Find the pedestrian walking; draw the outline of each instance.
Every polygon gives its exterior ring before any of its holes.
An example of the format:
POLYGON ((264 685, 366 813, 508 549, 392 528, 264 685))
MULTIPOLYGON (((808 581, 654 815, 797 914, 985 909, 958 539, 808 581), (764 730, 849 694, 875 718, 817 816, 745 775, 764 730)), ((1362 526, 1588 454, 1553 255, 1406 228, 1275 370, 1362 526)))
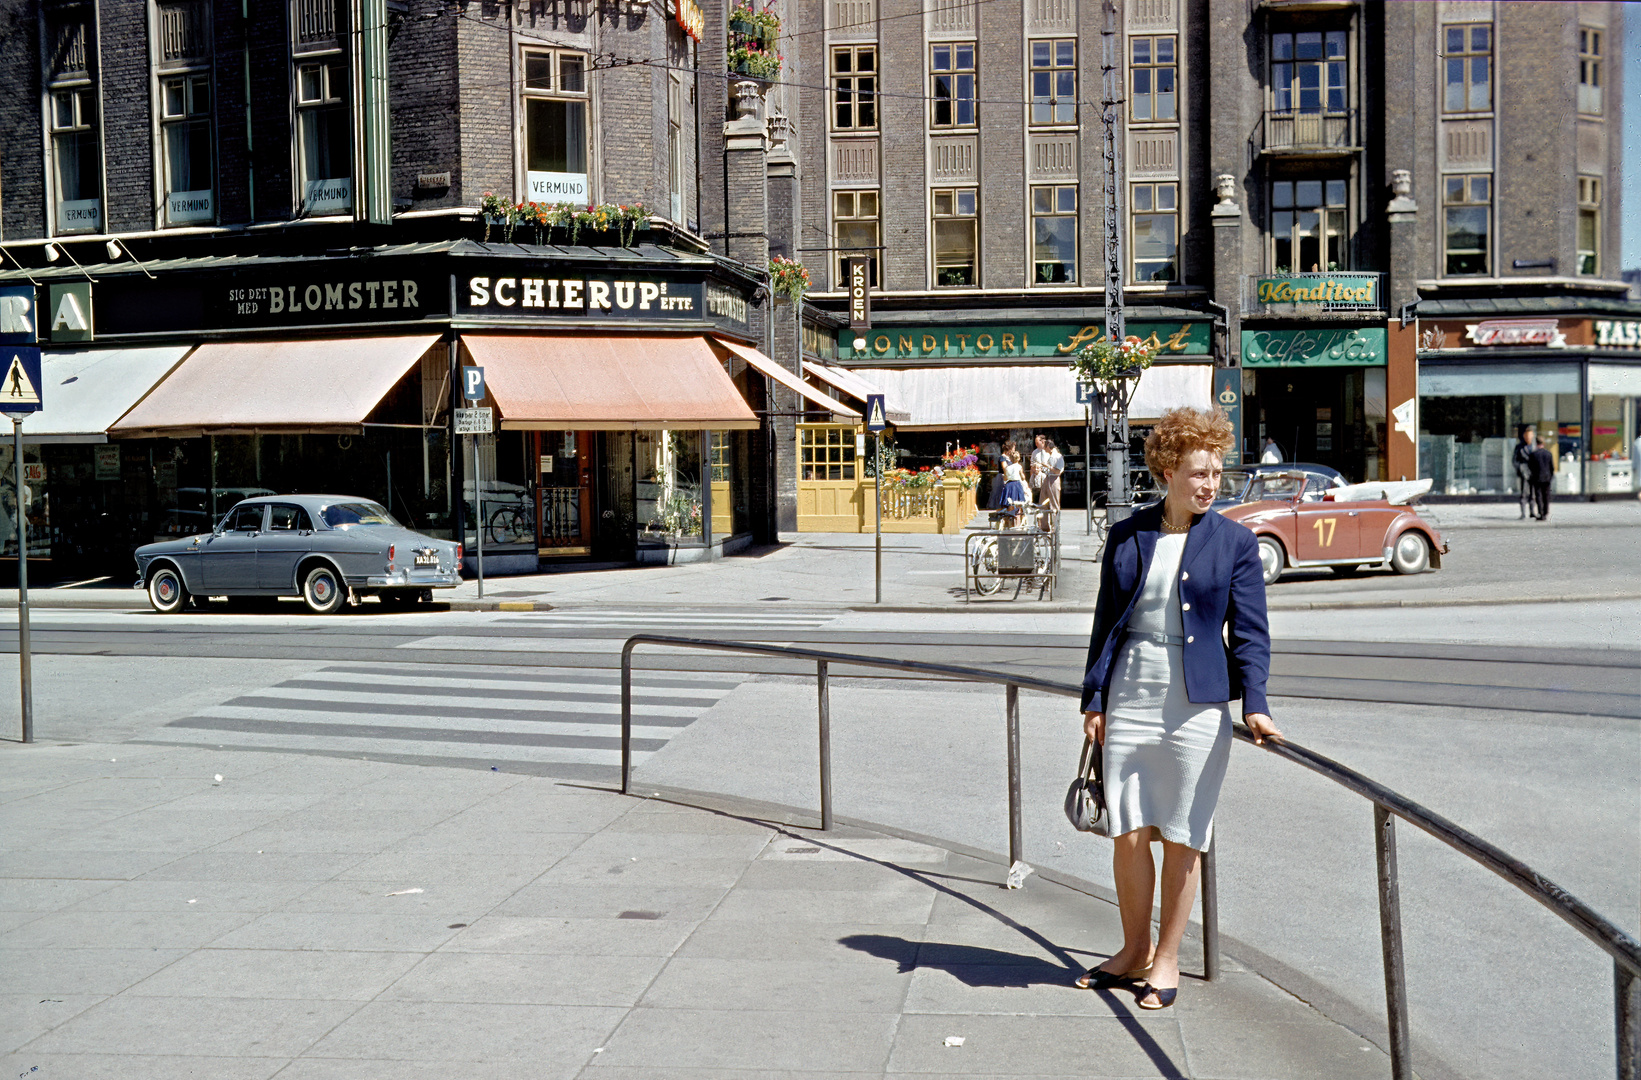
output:
POLYGON ((1047 532, 1056 525, 1061 507, 1061 494, 1062 478, 1065 468, 1065 459, 1058 451, 1056 442, 1051 437, 1044 437, 1043 479, 1039 489, 1038 502, 1042 509, 1039 519, 1040 528, 1047 532))
POLYGON ((1260 460, 1261 464, 1280 464, 1285 460, 1280 446, 1268 435, 1264 440, 1260 460))
POLYGON ((1015 451, 1015 445, 1012 440, 1005 439, 999 447, 995 462, 995 472, 992 474, 987 509, 991 511, 1001 511, 1005 506, 1006 469, 1009 462, 1009 456, 1015 451))
POLYGON ((1004 484, 1002 494, 1004 528, 1013 528, 1023 513, 1023 508, 1030 500, 1030 495, 1025 483, 1025 475, 1019 452, 1010 443, 1004 454, 1004 484))
POLYGON ((1532 425, 1525 425, 1520 430, 1517 443, 1512 453, 1512 462, 1519 486, 1519 520, 1526 520, 1534 503, 1532 488, 1532 457, 1535 447, 1536 430, 1532 425))
POLYGON ((1102 754, 1110 836, 1114 838, 1113 866, 1124 938, 1121 950, 1077 979, 1077 986, 1103 989, 1129 984, 1144 1010, 1172 1006, 1179 987, 1179 949, 1197 886, 1200 853, 1211 841, 1213 816, 1229 757, 1232 728, 1230 701, 1241 698, 1243 718, 1258 742, 1282 737, 1268 714, 1266 691, 1270 650, 1265 592, 1257 543, 1250 530, 1213 512, 1226 453, 1234 446, 1232 425, 1218 412, 1181 408, 1166 413, 1145 442, 1145 462, 1166 492, 1161 503, 1141 508, 1111 528, 1106 545, 1082 698, 1085 732, 1102 754), (1153 951, 1150 924, 1156 875, 1150 844, 1163 843, 1160 931, 1153 951))
POLYGON ((1555 474, 1555 461, 1542 438, 1535 438, 1535 447, 1531 456, 1531 473, 1535 518, 1540 521, 1547 520, 1551 489, 1555 474))

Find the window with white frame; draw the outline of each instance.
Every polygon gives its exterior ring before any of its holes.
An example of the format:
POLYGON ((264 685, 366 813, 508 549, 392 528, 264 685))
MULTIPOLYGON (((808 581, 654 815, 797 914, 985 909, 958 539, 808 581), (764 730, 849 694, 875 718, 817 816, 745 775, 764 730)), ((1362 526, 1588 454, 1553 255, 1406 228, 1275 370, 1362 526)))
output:
POLYGON ((589 167, 587 55, 577 52, 532 49, 525 52, 524 109, 527 200, 545 203, 572 202, 582 205, 590 204, 589 167))
POLYGON ((304 215, 350 213, 353 205, 351 126, 347 97, 347 70, 341 62, 320 60, 297 64, 297 112, 298 174, 304 215))
POLYGON ((1474 174, 1470 175, 1451 175, 1444 177, 1444 272, 1448 276, 1489 274, 1490 267, 1491 174, 1474 174))
POLYGON ((1349 108, 1348 61, 1348 32, 1341 30, 1275 33, 1271 35, 1271 107, 1275 113, 1343 113, 1349 108))
POLYGON ((669 172, 669 218, 677 224, 684 220, 684 193, 687 147, 684 128, 689 89, 681 71, 670 71, 668 83, 668 150, 669 172))
POLYGON ((939 287, 974 287, 978 282, 978 194, 975 188, 935 189, 931 194, 934 247, 934 286, 939 287))
POLYGON ((1075 284, 1077 280, 1077 264, 1078 188, 1074 185, 1037 186, 1031 187, 1033 236, 1033 284, 1075 284))
POLYGON ((49 11, 46 16, 47 61, 47 121, 51 159, 55 233, 99 232, 103 223, 101 196, 102 185, 98 97, 94 79, 90 9, 74 5, 49 11))
POLYGON ((1600 271, 1600 235, 1601 179, 1581 175, 1578 179, 1577 265, 1577 273, 1581 275, 1597 275, 1600 271))
POLYGON ((1074 38, 1049 40, 1035 40, 1030 43, 1031 125, 1075 124, 1077 117, 1077 93, 1076 42, 1074 38))
POLYGON ((869 259, 870 287, 878 288, 878 273, 881 217, 878 191, 873 190, 863 191, 838 191, 833 193, 834 238, 833 245, 836 249, 836 281, 839 288, 845 287, 848 279, 847 263, 850 258, 864 257, 869 259))
POLYGON ((1348 186, 1344 177, 1272 181, 1270 185, 1270 263, 1272 272, 1281 274, 1331 272, 1349 268, 1348 186))
POLYGON ((1489 23, 1447 26, 1444 32, 1444 87, 1443 110, 1449 113, 1490 111, 1492 107, 1491 91, 1492 69, 1492 28, 1489 23))
POLYGON ((833 130, 838 131, 869 131, 877 128, 877 45, 836 46, 832 51, 833 130))
POLYGON ((1161 283, 1178 281, 1180 276, 1178 249, 1179 227, 1178 182, 1134 183, 1130 188, 1130 209, 1133 280, 1137 283, 1161 283))
POLYGON ((215 220, 214 188, 215 161, 213 143, 210 9, 205 0, 170 0, 157 6, 155 13, 161 163, 158 170, 163 190, 164 225, 188 225, 215 220))
POLYGON ((1136 122, 1169 122, 1177 120, 1177 39, 1173 36, 1145 36, 1130 38, 1130 118, 1136 122))
POLYGON ((1597 115, 1602 112, 1602 60, 1603 33, 1599 30, 1585 27, 1579 29, 1579 74, 1577 96, 1577 109, 1579 113, 1597 115))
POLYGON ((977 87, 976 50, 974 42, 940 42, 932 45, 930 53, 931 107, 931 128, 967 127, 976 125, 977 87))

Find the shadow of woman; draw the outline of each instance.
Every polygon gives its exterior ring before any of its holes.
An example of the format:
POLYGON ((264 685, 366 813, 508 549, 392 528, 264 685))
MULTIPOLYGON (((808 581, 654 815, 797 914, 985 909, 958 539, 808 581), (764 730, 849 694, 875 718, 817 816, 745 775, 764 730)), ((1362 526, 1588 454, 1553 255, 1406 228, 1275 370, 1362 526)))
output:
POLYGON ((917 941, 885 935, 859 934, 839 938, 840 944, 878 958, 896 961, 902 974, 920 968, 944 971, 968 987, 1023 988, 1038 985, 1069 986, 1080 973, 1046 958, 963 944, 917 941))

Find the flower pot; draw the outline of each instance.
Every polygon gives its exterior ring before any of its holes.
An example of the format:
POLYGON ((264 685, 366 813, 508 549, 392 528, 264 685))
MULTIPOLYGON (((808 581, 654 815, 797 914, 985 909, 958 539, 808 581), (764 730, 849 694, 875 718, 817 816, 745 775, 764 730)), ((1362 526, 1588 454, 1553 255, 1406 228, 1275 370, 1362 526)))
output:
POLYGON ((749 36, 755 36, 758 29, 757 25, 749 18, 732 16, 729 22, 729 29, 733 33, 749 36))

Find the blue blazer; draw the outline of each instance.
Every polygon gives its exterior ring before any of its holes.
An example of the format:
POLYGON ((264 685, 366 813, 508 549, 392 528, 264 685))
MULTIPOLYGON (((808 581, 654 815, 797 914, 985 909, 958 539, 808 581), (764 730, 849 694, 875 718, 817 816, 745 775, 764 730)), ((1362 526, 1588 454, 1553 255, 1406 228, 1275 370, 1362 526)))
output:
MULTIPOLYGON (((1242 699, 1244 713, 1269 713, 1266 697, 1270 647, 1265 591, 1257 541, 1252 531, 1210 510, 1195 521, 1188 535, 1180 565, 1180 591, 1186 640, 1183 647, 1184 679, 1190 702, 1203 704, 1242 699)), ((1161 503, 1139 509, 1111 529, 1104 549, 1101 580, 1083 687, 1082 710, 1104 711, 1113 667, 1138 598, 1143 589, 1161 530, 1161 503)))

